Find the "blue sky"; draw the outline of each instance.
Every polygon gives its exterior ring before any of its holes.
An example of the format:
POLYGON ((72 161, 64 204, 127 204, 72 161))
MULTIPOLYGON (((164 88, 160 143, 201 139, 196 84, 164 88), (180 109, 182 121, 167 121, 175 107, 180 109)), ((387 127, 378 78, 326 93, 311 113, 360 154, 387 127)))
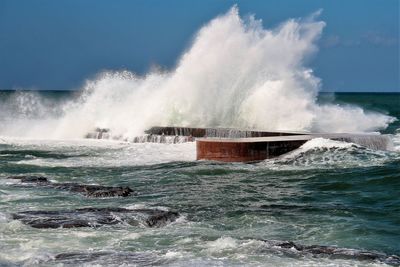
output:
POLYGON ((310 1, 306 0, 232 1, 206 0, 201 1, 127 0, 0 0, 0 89, 78 89, 86 79, 103 70, 117 70, 126 69, 141 74, 145 73, 156 64, 168 69, 174 67, 180 55, 188 46, 197 30, 214 17, 225 12, 236 3, 242 16, 255 13, 256 18, 262 19, 265 27, 272 27, 290 18, 304 17, 322 8, 320 19, 328 23, 319 44, 320 50, 309 64, 314 70, 316 75, 322 79, 324 91, 400 91, 399 56, 399 0, 310 1))

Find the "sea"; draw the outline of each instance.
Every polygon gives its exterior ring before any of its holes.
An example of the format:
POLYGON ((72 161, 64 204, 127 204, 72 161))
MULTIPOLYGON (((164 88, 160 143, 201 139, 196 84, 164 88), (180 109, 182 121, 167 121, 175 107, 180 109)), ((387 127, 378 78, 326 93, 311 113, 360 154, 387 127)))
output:
MULTIPOLYGON (((319 138, 310 141, 294 151, 277 158, 251 163, 226 163, 196 160, 195 142, 173 144, 157 143, 134 143, 123 140, 99 140, 80 138, 51 138, 9 133, 2 128, 0 138, 0 266, 389 266, 390 262, 303 252, 294 248, 285 249, 267 244, 270 240, 290 241, 303 246, 329 246, 400 256, 400 93, 319 93, 318 104, 329 103, 342 106, 355 105, 368 112, 377 112, 396 118, 380 133, 389 135, 393 143, 389 151, 372 150, 358 145, 319 138), (179 212, 179 218, 160 227, 125 223, 95 227, 45 229, 34 228, 12 218, 12 214, 25 211, 62 211, 89 208, 115 207, 131 209, 152 209, 179 212), (110 186, 129 186, 135 193, 127 197, 89 198, 73 192, 38 186, 23 186, 9 176, 26 176, 31 175, 42 176, 56 183, 74 183, 110 186)), ((55 108, 54 114, 63 113, 56 108, 67 99, 75 97, 76 92, 33 92, 1 91, 0 96, 0 127, 19 124, 22 118, 35 122, 44 120, 50 109, 55 108), (38 110, 34 100, 39 98, 47 110, 38 110)))

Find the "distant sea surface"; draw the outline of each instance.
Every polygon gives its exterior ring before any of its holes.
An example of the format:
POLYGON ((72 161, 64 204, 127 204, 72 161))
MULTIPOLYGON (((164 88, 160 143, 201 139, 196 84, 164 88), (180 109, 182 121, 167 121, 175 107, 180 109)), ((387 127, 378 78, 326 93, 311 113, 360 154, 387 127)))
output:
MULTIPOLYGON (((12 136, 0 136, 0 266, 118 266, 122 265, 203 266, 382 266, 386 264, 377 261, 336 258, 268 247, 264 240, 286 240, 305 245, 326 245, 400 255, 400 93, 321 93, 318 101, 322 103, 355 104, 369 111, 377 111, 398 118, 381 133, 390 134, 393 144, 393 151, 376 151, 352 144, 322 139, 311 140, 302 147, 282 157, 251 164, 195 161, 195 143, 169 144, 142 143, 138 144, 117 141, 79 139, 69 140, 52 140, 17 138, 12 136), (143 224, 123 223, 98 227, 45 229, 34 228, 12 219, 11 214, 24 211, 59 211, 72 210, 87 207, 119 207, 131 209, 153 209, 177 211, 180 215, 177 220, 160 227, 151 228, 143 224), (46 177, 54 182, 71 182, 112 186, 128 186, 135 191, 134 195, 123 198, 88 198, 77 193, 32 185, 22 185, 17 180, 6 178, 16 175, 37 175, 46 177), (61 253, 71 253, 69 257, 55 257, 61 253), (95 256, 100 251, 108 256, 95 256)), ((76 92, 36 92, 47 107, 54 106, 54 112, 60 112, 56 106, 76 92)), ((19 92, 3 91, 0 95, 0 116, 8 109, 17 108, 6 104, 19 92)), ((29 110, 29 101, 25 97, 26 115, 31 113, 40 114, 39 110, 29 110)))

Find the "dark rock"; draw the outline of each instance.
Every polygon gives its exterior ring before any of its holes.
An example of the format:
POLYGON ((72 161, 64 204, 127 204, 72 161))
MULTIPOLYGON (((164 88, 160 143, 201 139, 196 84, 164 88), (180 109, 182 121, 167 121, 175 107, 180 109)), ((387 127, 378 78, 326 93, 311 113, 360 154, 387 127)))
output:
POLYGON ((90 185, 74 183, 54 183, 50 182, 47 178, 40 176, 13 176, 8 179, 20 179, 21 183, 32 184, 43 187, 50 188, 65 190, 72 192, 76 192, 88 197, 125 197, 130 196, 133 191, 130 187, 114 187, 110 186, 90 185))
POLYGON ((158 227, 163 226, 167 224, 172 221, 174 221, 179 217, 179 213, 177 212, 171 211, 167 211, 161 212, 154 210, 146 220, 146 224, 150 227, 158 227))
POLYGON ((82 262, 86 262, 95 260, 103 256, 106 256, 112 254, 109 252, 97 252, 87 253, 75 252, 72 252, 68 253, 63 253, 57 254, 54 258, 54 260, 59 261, 72 261, 75 263, 82 262))
POLYGON ((46 177, 40 176, 11 176, 7 178, 10 179, 17 179, 21 181, 23 183, 49 183, 48 179, 46 177))
POLYGON ((160 259, 155 255, 150 253, 130 252, 121 252, 101 251, 99 252, 73 252, 57 254, 52 260, 55 264, 71 265, 74 266, 89 263, 101 266, 119 266, 123 265, 146 266, 152 266, 161 264, 160 259))
POLYGON ((134 191, 128 187, 114 187, 94 185, 89 185, 73 183, 52 183, 51 186, 52 188, 66 190, 73 192, 80 193, 88 197, 126 197, 130 195, 134 191))
POLYGON ((288 254, 297 254, 304 255, 308 254, 315 257, 319 256, 323 256, 332 258, 337 259, 343 259, 365 261, 374 261, 396 266, 400 266, 400 257, 395 255, 388 255, 384 253, 369 251, 358 250, 358 249, 341 248, 333 246, 327 246, 315 245, 307 246, 295 243, 291 241, 265 240, 261 240, 265 242, 267 249, 277 249, 288 254))
POLYGON ((293 248, 300 251, 304 249, 303 248, 301 245, 298 245, 291 241, 283 241, 276 244, 274 245, 277 246, 281 248, 289 249, 293 249, 293 248))
POLYGON ((149 227, 160 227, 176 220, 179 216, 178 212, 149 209, 135 209, 137 210, 109 207, 111 208, 85 208, 73 210, 59 211, 28 211, 12 214, 12 218, 32 227, 37 228, 64 228, 87 227, 97 227, 105 225, 112 225, 124 223, 132 225, 142 224, 149 227))

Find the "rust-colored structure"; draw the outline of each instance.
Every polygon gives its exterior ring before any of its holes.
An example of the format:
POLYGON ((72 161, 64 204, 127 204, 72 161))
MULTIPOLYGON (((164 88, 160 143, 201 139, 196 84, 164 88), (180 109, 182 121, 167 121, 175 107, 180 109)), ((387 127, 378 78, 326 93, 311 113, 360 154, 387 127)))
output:
POLYGON ((226 162, 244 162, 259 161, 274 157, 276 157, 296 149, 312 138, 312 136, 306 135, 299 135, 297 136, 271 137, 259 138, 249 138, 227 139, 218 139, 204 138, 196 140, 197 160, 212 160, 226 162))

